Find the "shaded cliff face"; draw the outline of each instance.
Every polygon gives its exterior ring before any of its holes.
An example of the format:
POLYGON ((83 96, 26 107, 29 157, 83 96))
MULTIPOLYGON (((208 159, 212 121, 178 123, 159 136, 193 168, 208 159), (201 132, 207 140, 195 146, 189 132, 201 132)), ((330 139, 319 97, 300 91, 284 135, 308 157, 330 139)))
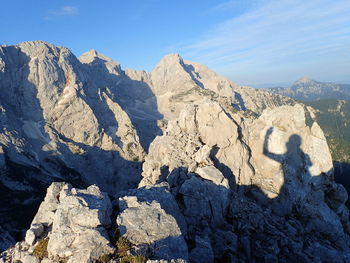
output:
MULTIPOLYGON (((0 146, 1 196, 6 202, 2 203, 1 212, 4 216, 1 231, 5 233, 10 229, 20 231, 31 219, 23 208, 31 208, 32 216, 48 185, 53 181, 64 181, 80 187, 95 184, 115 198, 114 202, 119 210, 112 212, 113 208, 82 202, 84 212, 91 210, 112 217, 122 236, 138 246, 144 244, 159 246, 159 253, 150 257, 156 259, 177 259, 201 262, 205 254, 208 262, 236 260, 247 261, 294 261, 315 262, 322 257, 346 260, 349 256, 349 224, 348 211, 344 204, 348 196, 344 188, 334 183, 332 161, 324 134, 315 121, 306 125, 305 108, 291 99, 265 91, 237 85, 199 64, 184 60, 178 55, 169 55, 163 58, 151 73, 131 70, 122 70, 119 64, 95 51, 86 52, 78 60, 68 49, 41 42, 26 42, 15 46, 0 47, 0 97, 0 146), (178 248, 173 250, 161 250, 163 246, 178 248), (23 215, 19 221, 19 211, 23 211, 23 215)), ((29 245, 19 245, 10 253, 29 254, 40 239, 54 237, 49 243, 49 258, 55 262, 54 255, 61 256, 78 248, 61 242, 62 222, 49 219, 55 228, 32 238, 29 245), (55 245, 59 246, 59 252, 53 249, 55 245)), ((56 204, 48 214, 68 213, 68 223, 74 228, 81 224, 70 217, 70 206, 65 204, 75 196, 85 192, 66 186, 58 190, 68 199, 46 200, 56 204)), ((40 219, 42 208, 30 228, 35 233, 38 224, 48 224, 40 219)), ((86 191, 90 194, 100 196, 93 186, 86 191)), ((6 245, 14 241, 7 234, 6 245)), ((108 248, 102 248, 101 252, 114 253, 108 248)), ((108 238, 103 234, 102 241, 108 243, 108 238)), ((76 234, 69 232, 73 239, 76 234)), ((100 256, 93 254, 94 260, 100 256)))
POLYGON ((112 192, 136 186, 140 179, 141 165, 145 153, 136 130, 129 116, 116 100, 117 90, 112 88, 119 79, 128 80, 114 63, 94 56, 91 64, 83 64, 66 48, 57 47, 43 42, 27 42, 14 46, 0 46, 0 85, 1 89, 0 100, 1 115, 0 119, 1 177, 2 217, 8 229, 17 230, 13 223, 23 223, 24 216, 21 211, 31 214, 36 210, 35 206, 42 197, 46 187, 53 181, 67 181, 77 185, 99 184, 105 191, 112 192))

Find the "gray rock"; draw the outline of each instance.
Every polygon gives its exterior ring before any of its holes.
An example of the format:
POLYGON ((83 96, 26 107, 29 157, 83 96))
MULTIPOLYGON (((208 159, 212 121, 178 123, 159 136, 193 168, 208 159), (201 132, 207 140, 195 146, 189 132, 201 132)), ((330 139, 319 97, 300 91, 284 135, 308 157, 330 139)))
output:
MULTIPOLYGON (((153 252, 152 258, 156 259, 173 260, 181 259, 188 260, 187 246, 184 240, 183 234, 178 224, 179 216, 180 215, 176 204, 170 193, 165 193, 166 198, 160 201, 147 201, 153 199, 154 193, 161 193, 164 189, 151 189, 139 189, 129 192, 126 196, 119 198, 119 205, 121 212, 117 218, 118 227, 121 235, 136 245, 143 244, 148 244, 153 252), (176 205, 170 210, 162 204, 168 205, 167 202, 169 200, 176 205)), ((183 224, 184 220, 182 219, 179 224, 183 224)), ((161 198, 162 194, 156 198, 161 198)))
POLYGON ((14 248, 4 252, 11 255, 10 258, 18 260, 22 262, 40 262, 37 258, 32 255, 39 242, 35 243, 39 237, 48 240, 47 248, 48 256, 47 261, 57 262, 61 259, 65 258, 69 262, 74 262, 78 263, 97 261, 101 255, 113 253, 114 249, 110 244, 106 229, 111 223, 110 217, 112 210, 111 203, 107 194, 100 191, 97 186, 90 186, 86 190, 73 188, 71 185, 63 183, 53 183, 48 189, 46 197, 26 234, 25 242, 17 243, 14 248))
POLYGON ((44 226, 41 224, 32 224, 29 230, 27 230, 25 237, 25 242, 30 245, 34 245, 36 238, 40 237, 44 232, 44 226))
POLYGON ((30 255, 28 255, 24 256, 22 259, 21 257, 21 262, 24 263, 38 263, 40 262, 39 259, 34 256, 30 255))
POLYGON ((113 249, 109 242, 107 232, 105 228, 111 223, 110 219, 112 207, 109 199, 106 193, 100 192, 97 186, 90 186, 85 190, 81 190, 73 188, 69 185, 64 185, 59 194, 59 204, 53 218, 52 229, 48 244, 48 252, 50 257, 58 256, 62 258, 69 257, 71 262, 89 262, 92 260, 96 260, 102 255, 112 253, 113 249))
POLYGON ((218 169, 213 166, 207 166, 203 167, 200 167, 195 170, 195 172, 202 178, 211 181, 215 184, 217 185, 221 185, 229 189, 229 185, 228 181, 218 169))
POLYGON ((30 229, 28 230, 27 231, 25 237, 25 242, 30 245, 32 245, 30 246, 34 245, 36 237, 34 231, 30 229))
POLYGON ((216 185, 211 182, 204 181, 194 176, 185 181, 180 188, 179 193, 183 196, 184 208, 183 212, 189 225, 200 225, 206 222, 210 225, 216 226, 220 225, 224 223, 225 211, 229 203, 229 191, 227 188, 220 185, 216 185))

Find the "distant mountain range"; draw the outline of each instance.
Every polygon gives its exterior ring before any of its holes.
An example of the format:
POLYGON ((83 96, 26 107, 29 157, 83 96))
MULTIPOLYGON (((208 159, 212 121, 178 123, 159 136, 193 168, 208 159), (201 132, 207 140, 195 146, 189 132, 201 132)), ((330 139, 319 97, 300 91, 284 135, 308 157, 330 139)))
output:
POLYGON ((297 100, 306 101, 312 101, 324 99, 333 99, 350 100, 350 84, 339 84, 328 82, 320 82, 316 81, 304 76, 304 77, 295 82, 292 86, 287 88, 283 87, 275 87, 267 89, 268 90, 281 95, 287 96, 293 98, 297 100))

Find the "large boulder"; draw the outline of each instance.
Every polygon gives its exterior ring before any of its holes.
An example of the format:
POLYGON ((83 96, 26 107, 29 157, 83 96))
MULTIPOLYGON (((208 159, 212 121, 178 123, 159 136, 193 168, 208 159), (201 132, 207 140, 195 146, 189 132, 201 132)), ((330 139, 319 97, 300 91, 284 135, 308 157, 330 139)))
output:
POLYGON ((38 262, 45 259, 48 262, 60 262, 61 259, 71 263, 88 263, 96 261, 102 256, 108 254, 113 253, 114 249, 110 244, 106 228, 111 224, 112 205, 106 193, 101 192, 97 186, 90 186, 86 190, 73 188, 71 185, 64 183, 54 183, 48 188, 47 194, 38 211, 29 229, 26 233, 25 241, 19 243, 14 247, 4 252, 2 256, 6 262, 14 262, 6 260, 18 260, 25 262, 38 262))
POLYGON ((155 186, 151 187, 141 188, 127 192, 125 196, 119 198, 119 203, 120 213, 117 218, 117 223, 121 236, 125 238, 135 245, 147 245, 152 251, 150 258, 160 260, 188 260, 188 250, 187 245, 184 239, 186 232, 186 224, 172 195, 166 188, 166 186, 155 186))

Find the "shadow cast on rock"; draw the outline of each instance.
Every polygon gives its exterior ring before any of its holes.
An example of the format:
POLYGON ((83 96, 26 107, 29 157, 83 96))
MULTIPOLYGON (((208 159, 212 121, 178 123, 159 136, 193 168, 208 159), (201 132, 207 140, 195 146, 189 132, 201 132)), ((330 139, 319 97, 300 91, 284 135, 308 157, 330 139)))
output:
POLYGON ((118 123, 114 115, 107 106, 105 101, 96 104, 95 101, 99 101, 99 98, 103 92, 114 102, 118 104, 128 115, 130 119, 137 131, 141 144, 147 153, 150 144, 156 136, 163 134, 161 130, 157 125, 157 121, 162 119, 163 115, 158 111, 157 100, 150 86, 145 82, 141 80, 135 80, 131 78, 120 69, 118 69, 119 75, 110 73, 103 59, 96 57, 93 63, 85 65, 86 70, 92 72, 90 75, 94 76, 93 72, 97 70, 99 73, 99 77, 98 81, 90 80, 91 85, 87 87, 86 92, 88 96, 85 101, 94 109, 98 109, 105 112, 109 119, 100 119, 107 131, 111 125, 117 127, 118 123))
MULTIPOLYGON (((334 162, 334 172, 335 182, 338 183, 342 184, 344 186, 348 193, 350 193, 350 163, 340 162, 334 162)), ((347 207, 350 208, 350 205, 349 198, 346 203, 347 207)))
MULTIPOLYGON (((340 262, 345 258, 349 258, 350 252, 347 246, 347 237, 349 229, 349 215, 344 205, 347 195, 331 179, 332 170, 313 177, 308 168, 312 166, 309 156, 300 149, 301 138, 296 135, 291 136, 286 146, 288 151, 284 154, 276 154, 269 151, 268 142, 272 130, 268 130, 265 139, 264 154, 270 158, 281 163, 284 175, 284 183, 275 197, 269 197, 263 189, 256 185, 239 185, 239 193, 235 184, 235 180, 231 178, 229 189, 204 179, 193 173, 189 173, 185 167, 179 167, 170 172, 168 167, 164 167, 161 180, 167 181, 170 186, 170 190, 175 197, 181 212, 184 216, 187 224, 186 242, 190 253, 190 258, 204 253, 212 249, 215 262, 230 262, 238 259, 249 262, 293 262, 297 261, 308 262, 327 259, 331 262, 340 262)), ((221 164, 215 157, 217 150, 214 146, 210 156, 216 166, 226 178, 235 176, 229 168, 221 164)), ((193 263, 199 261, 193 258, 193 263)))
MULTIPOLYGON (((19 81, 11 71, 0 72, 2 86, 7 88, 0 95, 0 104, 5 111, 0 114, 0 132, 10 136, 14 136, 23 139, 22 149, 18 149, 10 141, 0 144, 2 153, 0 153, 1 165, 0 196, 2 201, 0 207, 0 224, 18 240, 23 238, 23 230, 27 229, 45 194, 47 187, 54 181, 64 181, 70 183, 75 187, 84 188, 90 184, 97 184, 102 190, 112 192, 122 187, 129 188, 136 187, 141 177, 141 162, 125 160, 117 151, 107 151, 95 146, 87 145, 70 140, 61 134, 50 124, 45 122, 44 112, 38 97, 38 87, 29 80, 30 69, 29 64, 33 62, 29 56, 16 47, 8 46, 5 51, 11 55, 11 60, 4 62, 17 70, 16 74, 23 76, 19 81), (56 141, 57 151, 44 150, 47 143, 51 141, 47 129, 60 139, 56 141), (25 128, 26 123, 34 124, 41 138, 34 138, 25 128), (84 150, 85 154, 76 154, 66 143, 74 144, 84 150), (108 176, 99 176, 107 173, 108 166, 113 168, 108 176), (130 182, 127 186, 120 184, 117 180, 130 182)), ((84 80, 83 85, 87 95, 81 97, 93 110, 101 128, 108 134, 110 131, 109 126, 118 126, 118 121, 106 103, 94 103, 94 99, 98 99, 100 91, 97 86, 84 87, 84 80), (106 119, 102 118, 102 114, 106 116, 106 119)), ((58 66, 58 75, 63 78, 64 74, 63 70, 58 66)), ((83 65, 74 57, 74 62, 81 66, 83 65)), ((152 125, 156 126, 157 121, 153 120, 152 125)), ((142 138, 142 132, 138 132, 142 138)))

